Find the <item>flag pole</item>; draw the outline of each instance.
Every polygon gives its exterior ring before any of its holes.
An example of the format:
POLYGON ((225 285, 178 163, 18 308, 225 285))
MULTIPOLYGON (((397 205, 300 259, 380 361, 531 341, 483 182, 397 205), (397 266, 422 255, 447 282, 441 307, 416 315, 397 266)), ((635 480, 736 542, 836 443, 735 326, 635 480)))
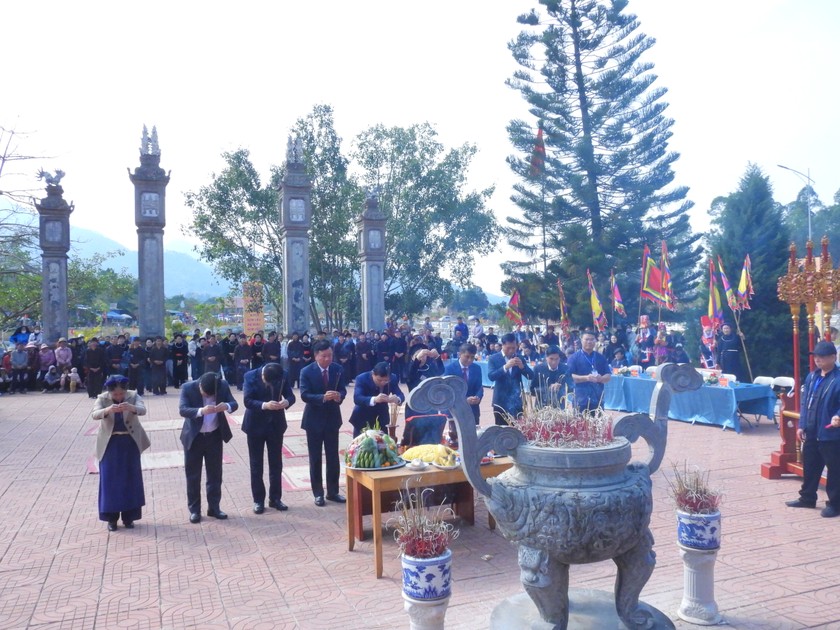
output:
POLYGON ((615 327, 614 323, 615 307, 615 291, 614 268, 611 271, 611 288, 610 286, 612 305, 611 318, 611 322, 610 326, 614 331, 615 327))
POLYGON ((743 350, 748 369, 750 380, 752 383, 754 379, 748 354, 744 339, 743 334, 740 327, 740 310, 734 312, 734 317, 736 325, 736 330, 742 345, 743 350))

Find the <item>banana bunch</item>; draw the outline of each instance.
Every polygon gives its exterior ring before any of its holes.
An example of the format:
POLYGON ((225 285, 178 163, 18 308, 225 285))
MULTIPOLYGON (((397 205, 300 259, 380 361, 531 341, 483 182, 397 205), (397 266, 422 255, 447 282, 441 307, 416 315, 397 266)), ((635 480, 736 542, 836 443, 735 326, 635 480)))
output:
POLYGON ((409 461, 419 459, 425 462, 448 467, 457 465, 457 452, 441 444, 429 444, 427 445, 421 445, 410 448, 403 453, 402 457, 409 461))

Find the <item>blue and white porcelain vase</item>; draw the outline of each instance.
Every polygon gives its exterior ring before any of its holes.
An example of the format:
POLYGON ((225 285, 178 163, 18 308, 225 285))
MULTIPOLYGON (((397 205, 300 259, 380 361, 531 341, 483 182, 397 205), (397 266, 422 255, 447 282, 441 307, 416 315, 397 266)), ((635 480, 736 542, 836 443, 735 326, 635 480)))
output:
POLYGON ((711 514, 694 514, 677 510, 677 540, 680 545, 687 548, 701 550, 715 550, 720 547, 721 531, 721 515, 719 511, 711 514))
POLYGON ((451 575, 452 553, 448 548, 442 555, 431 558, 418 558, 405 555, 401 556, 403 571, 403 591, 407 596, 419 600, 437 600, 447 598, 451 595, 451 575))

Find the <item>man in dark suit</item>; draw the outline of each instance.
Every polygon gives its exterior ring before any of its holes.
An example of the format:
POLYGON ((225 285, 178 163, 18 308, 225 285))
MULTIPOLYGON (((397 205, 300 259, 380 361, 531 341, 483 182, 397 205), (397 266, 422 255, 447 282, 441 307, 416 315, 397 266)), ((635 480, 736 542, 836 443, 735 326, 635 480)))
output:
POLYGON ((567 375, 565 357, 557 346, 549 346, 546 352, 546 361, 535 366, 531 380, 531 392, 536 398, 537 403, 542 406, 553 406, 558 407, 566 395, 567 375))
POLYGON ((310 479, 315 505, 321 507, 325 505, 322 475, 322 448, 326 459, 326 470, 327 500, 344 503, 345 499, 339 492, 339 474, 338 435, 342 422, 340 406, 346 394, 341 367, 333 362, 333 351, 330 341, 320 340, 311 346, 315 360, 300 371, 300 389, 301 399, 306 403, 301 426, 306 432, 309 458, 310 479))
POLYGON ((502 350, 490 356, 488 360, 488 378, 494 382, 493 401, 495 424, 500 425, 507 425, 507 415, 515 417, 521 413, 523 408, 522 397, 522 377, 531 378, 533 374, 532 370, 522 358, 516 354, 517 343, 516 336, 512 333, 508 333, 501 338, 502 350))
POLYGON ((372 370, 358 375, 355 382, 354 393, 354 400, 355 406, 350 417, 350 423, 354 428, 354 437, 358 436, 366 426, 373 428, 377 420, 381 429, 385 431, 390 419, 389 412, 389 404, 401 404, 405 398, 399 386, 399 376, 391 373, 390 365, 384 361, 376 364, 372 370))
POLYGON ((207 475, 206 488, 208 508, 207 515, 219 519, 226 519, 227 515, 220 508, 222 473, 223 442, 231 441, 232 435, 226 414, 237 410, 238 404, 231 394, 229 386, 213 371, 202 375, 199 380, 186 383, 181 388, 179 407, 180 415, 185 418, 180 438, 184 447, 188 505, 191 523, 196 524, 201 521, 201 500, 200 491, 203 460, 207 475))
POLYGON ((477 350, 475 345, 471 343, 463 343, 459 349, 458 354, 458 360, 450 362, 444 370, 444 376, 457 376, 462 378, 467 382, 466 400, 472 409, 476 425, 479 425, 480 405, 483 395, 483 381, 480 366, 473 364, 477 350))
POLYGON ((281 500, 282 492, 281 477, 283 436, 287 428, 285 410, 295 403, 296 398, 293 393, 290 380, 280 364, 272 362, 244 374, 244 405, 246 409, 242 429, 247 436, 251 477, 251 487, 254 504, 253 511, 257 514, 263 514, 266 491, 263 479, 264 451, 268 456, 269 482, 269 506, 281 511, 289 509, 281 500))

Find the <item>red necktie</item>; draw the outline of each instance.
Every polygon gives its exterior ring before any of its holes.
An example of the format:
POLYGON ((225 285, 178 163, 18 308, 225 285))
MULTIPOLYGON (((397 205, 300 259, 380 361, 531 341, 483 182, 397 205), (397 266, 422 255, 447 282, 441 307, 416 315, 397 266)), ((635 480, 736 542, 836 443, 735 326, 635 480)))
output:
POLYGON ((328 370, 322 370, 322 377, 325 390, 325 392, 329 390, 329 381, 328 370))
POLYGON ((464 380, 468 382, 468 368, 464 367, 462 368, 463 376, 464 380))

